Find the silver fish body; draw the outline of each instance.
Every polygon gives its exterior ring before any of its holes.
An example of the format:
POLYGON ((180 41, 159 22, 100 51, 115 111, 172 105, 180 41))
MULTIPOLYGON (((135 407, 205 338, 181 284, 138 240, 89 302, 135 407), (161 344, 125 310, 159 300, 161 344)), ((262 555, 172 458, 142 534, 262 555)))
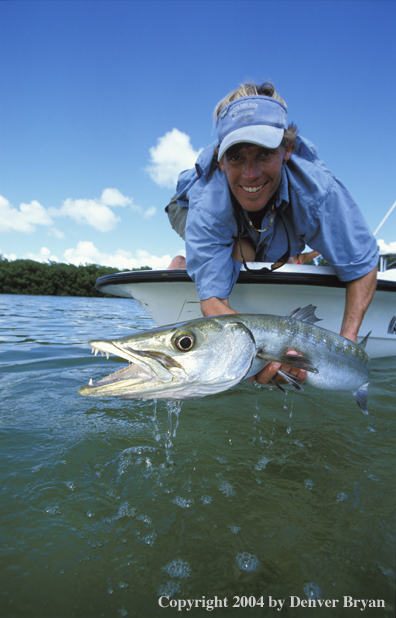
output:
POLYGON ((244 379, 254 375, 269 362, 276 361, 289 365, 308 369, 307 382, 320 389, 352 391, 362 409, 366 412, 367 380, 370 369, 370 360, 363 346, 315 325, 314 307, 309 306, 302 310, 297 310, 288 316, 237 314, 198 319, 183 323, 155 329, 120 339, 109 341, 103 340, 89 341, 94 350, 107 354, 114 354, 129 361, 131 365, 96 382, 91 382, 80 389, 79 394, 89 396, 114 396, 128 398, 177 400, 201 397, 227 390, 244 379), (300 356, 287 355, 288 350, 295 350, 300 356))

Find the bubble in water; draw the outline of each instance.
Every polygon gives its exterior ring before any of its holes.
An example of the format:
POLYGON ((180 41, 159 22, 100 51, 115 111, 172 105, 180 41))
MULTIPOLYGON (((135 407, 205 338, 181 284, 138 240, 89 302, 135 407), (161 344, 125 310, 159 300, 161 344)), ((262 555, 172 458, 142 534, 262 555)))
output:
POLYGON ((348 499, 348 495, 346 493, 342 492, 340 492, 337 496, 337 502, 339 502, 344 501, 348 499))
POLYGON ((51 507, 47 507, 44 511, 45 514, 52 515, 56 515, 61 514, 61 510, 60 510, 59 506, 49 506, 51 507))
POLYGON ((151 520, 147 515, 142 514, 138 516, 137 519, 144 522, 145 523, 149 525, 151 525, 152 521, 151 520))
POLYGON ((201 501, 202 501, 204 505, 209 504, 212 502, 212 498, 211 497, 206 495, 201 497, 201 501))
POLYGON ((174 560, 170 563, 164 567, 161 568, 172 577, 180 578, 181 579, 185 579, 191 576, 191 569, 188 563, 179 558, 174 560))
POLYGON ((155 533, 152 533, 141 539, 142 541, 143 542, 150 546, 153 546, 156 540, 157 536, 155 533))
POLYGON ((270 461, 268 458, 264 457, 259 460, 259 461, 255 466, 255 470, 260 471, 264 469, 269 462, 270 461))
POLYGON ((241 527, 235 526, 230 526, 232 525, 228 526, 231 531, 235 534, 237 534, 241 529, 241 527))
POLYGON ((314 583, 310 582, 310 583, 305 584, 303 590, 308 599, 320 599, 321 597, 321 591, 318 585, 314 583))
POLYGON ((174 505, 175 504, 181 508, 190 508, 194 502, 194 500, 192 499, 188 500, 178 496, 173 500, 174 505))
POLYGON ((229 482, 225 481, 223 481, 219 486, 219 490, 227 497, 235 495, 235 492, 232 486, 229 482))
POLYGON ((170 598, 176 593, 180 592, 180 584, 176 582, 169 581, 158 589, 158 595, 161 596, 166 596, 170 598))
POLYGON ((242 570, 250 572, 255 571, 259 565, 259 561, 257 557, 247 552, 242 552, 237 555, 236 560, 238 567, 242 570))
POLYGON ((137 509, 133 507, 130 507, 129 503, 125 502, 120 506, 117 514, 116 519, 127 517, 135 517, 137 513, 137 509))
POLYGON ((304 485, 306 489, 311 490, 313 488, 314 484, 312 480, 308 479, 306 481, 305 479, 304 485))
POLYGON ((119 581, 121 582, 118 582, 118 585, 120 589, 124 589, 129 587, 129 584, 123 581, 119 581))

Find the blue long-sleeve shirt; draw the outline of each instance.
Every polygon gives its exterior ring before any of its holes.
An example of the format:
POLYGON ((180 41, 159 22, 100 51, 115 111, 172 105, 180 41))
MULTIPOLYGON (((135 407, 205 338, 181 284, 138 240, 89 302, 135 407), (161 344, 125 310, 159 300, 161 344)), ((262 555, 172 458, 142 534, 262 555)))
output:
MULTIPOLYGON (((267 231, 259 233, 245 225, 246 232, 251 238, 256 249, 256 261, 276 262, 287 250, 287 238, 284 227, 276 213, 279 208, 289 235, 292 256, 301 253, 306 245, 319 252, 332 266, 341 281, 354 280, 370 272, 378 263, 377 244, 357 205, 347 190, 318 157, 316 147, 307 140, 297 137, 297 148, 282 169, 281 183, 276 195, 274 221, 267 231)), ((186 247, 187 271, 195 283, 201 300, 213 297, 228 298, 237 279, 241 266, 231 255, 238 230, 225 173, 213 165, 213 152, 218 143, 214 143, 199 155, 194 169, 183 172, 179 176, 177 188, 177 200, 180 207, 188 207, 186 230, 186 247)), ((271 215, 267 212, 262 223, 262 229, 268 225, 271 215)), ((241 208, 242 216, 247 216, 241 208)))

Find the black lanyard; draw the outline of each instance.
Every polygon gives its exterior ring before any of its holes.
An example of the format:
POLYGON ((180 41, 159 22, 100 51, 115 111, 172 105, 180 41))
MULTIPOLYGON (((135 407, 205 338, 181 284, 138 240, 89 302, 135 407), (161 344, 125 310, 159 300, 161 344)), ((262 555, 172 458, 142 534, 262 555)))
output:
POLYGON ((286 263, 287 263, 290 257, 291 251, 290 239, 288 231, 279 208, 274 210, 280 221, 281 221, 285 231, 287 239, 287 250, 275 263, 271 265, 271 269, 264 267, 260 269, 251 269, 248 267, 244 257, 242 249, 241 236, 243 232, 243 226, 242 217, 240 209, 241 208, 234 195, 230 192, 231 200, 237 225, 239 245, 243 264, 246 270, 250 272, 258 271, 259 272, 264 271, 271 272, 281 267, 286 263))

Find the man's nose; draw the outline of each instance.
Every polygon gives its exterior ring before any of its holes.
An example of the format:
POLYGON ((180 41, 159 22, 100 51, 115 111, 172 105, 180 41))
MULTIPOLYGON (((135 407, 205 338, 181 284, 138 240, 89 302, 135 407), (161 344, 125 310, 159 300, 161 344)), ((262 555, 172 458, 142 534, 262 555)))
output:
POLYGON ((259 166, 255 160, 251 160, 246 162, 244 170, 244 175, 246 179, 251 181, 255 179, 260 175, 260 171, 259 166))

